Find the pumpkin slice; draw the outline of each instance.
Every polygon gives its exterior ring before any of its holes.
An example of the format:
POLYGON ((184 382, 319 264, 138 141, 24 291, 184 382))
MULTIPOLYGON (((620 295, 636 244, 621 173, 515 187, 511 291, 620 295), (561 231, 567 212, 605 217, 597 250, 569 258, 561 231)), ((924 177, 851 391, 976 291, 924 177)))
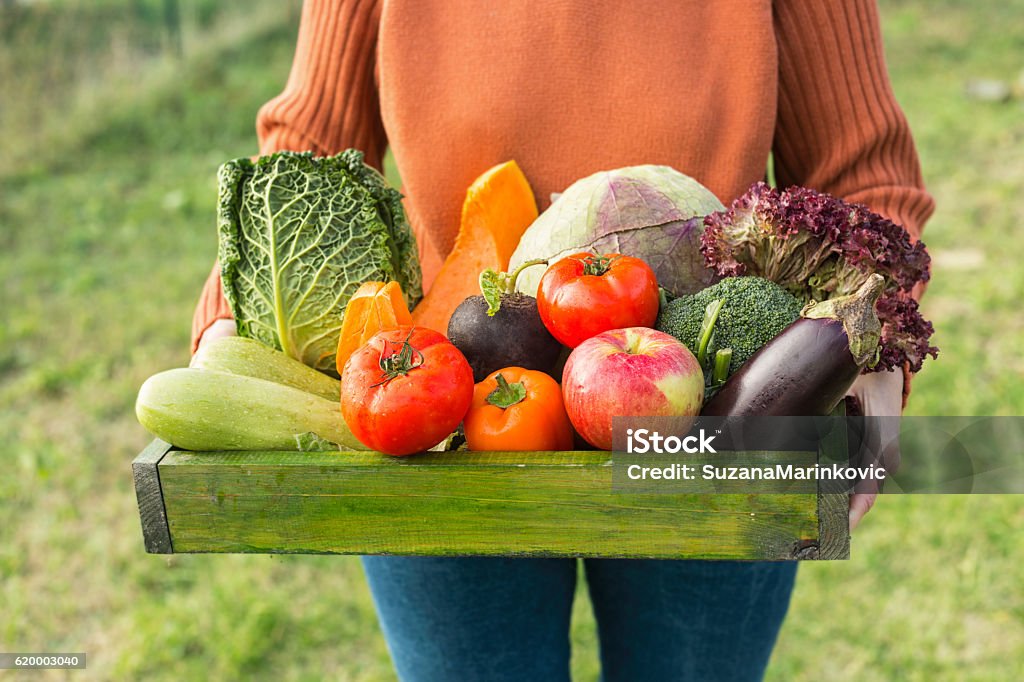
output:
POLYGON ((479 293, 478 277, 483 270, 490 268, 500 271, 506 271, 511 256, 527 228, 538 216, 537 205, 530 185, 514 160, 493 167, 476 179, 467 191, 462 210, 460 227, 453 250, 447 257, 429 291, 412 313, 413 324, 446 333, 449 319, 457 306, 466 298, 479 293))
POLYGON ((367 282, 362 284, 347 304, 340 336, 336 360, 337 369, 340 376, 349 357, 358 349, 364 345, 379 331, 399 326, 412 324, 412 317, 405 302, 399 282, 367 282))

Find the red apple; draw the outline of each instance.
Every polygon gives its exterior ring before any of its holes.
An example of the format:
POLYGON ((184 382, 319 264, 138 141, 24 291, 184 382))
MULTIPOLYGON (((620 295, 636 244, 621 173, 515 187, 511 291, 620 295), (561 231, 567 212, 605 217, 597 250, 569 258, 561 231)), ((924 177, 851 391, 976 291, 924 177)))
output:
POLYGON ((597 448, 612 450, 612 417, 617 416, 662 416, 693 417, 699 414, 704 396, 704 377, 697 360, 685 345, 668 334, 645 327, 633 327, 603 332, 586 340, 572 351, 564 367, 562 385, 565 406, 572 423, 582 437, 597 448))

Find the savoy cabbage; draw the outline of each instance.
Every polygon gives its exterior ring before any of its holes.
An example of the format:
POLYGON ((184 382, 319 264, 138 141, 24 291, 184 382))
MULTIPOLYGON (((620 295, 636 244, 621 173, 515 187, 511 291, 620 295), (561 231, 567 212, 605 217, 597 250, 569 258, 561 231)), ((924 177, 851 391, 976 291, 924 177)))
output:
POLYGON ((421 296, 421 275, 415 240, 401 203, 401 197, 377 171, 364 164, 362 151, 348 150, 331 157, 315 157, 310 153, 281 152, 252 161, 246 158, 229 161, 219 168, 218 235, 223 290, 235 317, 239 334, 280 350, 314 368, 334 375, 336 350, 346 303, 362 282, 398 280, 411 310, 421 296))

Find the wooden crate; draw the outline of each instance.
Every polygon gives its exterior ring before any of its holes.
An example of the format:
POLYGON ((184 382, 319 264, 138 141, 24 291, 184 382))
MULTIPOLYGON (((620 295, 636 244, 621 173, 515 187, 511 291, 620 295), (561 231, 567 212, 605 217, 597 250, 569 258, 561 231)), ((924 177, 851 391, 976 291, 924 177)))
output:
MULTIPOLYGON (((253 553, 463 555, 767 560, 844 559, 850 556, 846 494, 711 494, 625 493, 613 491, 609 452, 503 453, 434 453, 407 459, 362 452, 186 452, 156 440, 132 462, 146 551, 153 553, 253 553)), ((687 463, 713 462, 714 455, 693 455, 687 463)), ((818 453, 802 453, 813 461, 818 453)))

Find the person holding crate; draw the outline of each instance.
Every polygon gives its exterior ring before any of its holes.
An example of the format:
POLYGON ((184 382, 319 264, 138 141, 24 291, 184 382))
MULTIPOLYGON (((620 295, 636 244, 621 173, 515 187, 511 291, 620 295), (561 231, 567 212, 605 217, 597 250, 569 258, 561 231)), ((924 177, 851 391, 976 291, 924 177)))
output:
MULTIPOLYGON (((379 168, 390 146, 400 172, 428 286, 453 245, 464 190, 481 171, 513 157, 524 169, 544 209, 547 197, 592 172, 634 164, 665 164, 696 177, 727 204, 763 176, 770 153, 779 185, 806 185, 866 206, 904 226, 916 239, 932 210, 908 126, 887 79, 875 0, 728 0, 712 3, 658 0, 635 7, 599 0, 488 3, 393 0, 306 0, 291 74, 283 92, 262 108, 256 121, 261 155, 289 149, 328 155, 349 147, 364 150, 367 163, 379 168)), ((404 680, 569 680, 569 624, 579 567, 577 560, 452 557, 364 557, 363 563, 398 676, 404 680)), ((762 678, 788 605, 796 574, 796 563, 587 559, 582 562, 598 626, 603 677, 607 680, 754 680, 762 678)), ((852 389, 867 415, 899 415, 907 386, 899 372, 863 374, 852 389)), ((204 289, 193 324, 193 347, 234 330, 215 267, 204 289)), ((875 497, 858 494, 851 504, 851 527, 868 511, 875 497)))

